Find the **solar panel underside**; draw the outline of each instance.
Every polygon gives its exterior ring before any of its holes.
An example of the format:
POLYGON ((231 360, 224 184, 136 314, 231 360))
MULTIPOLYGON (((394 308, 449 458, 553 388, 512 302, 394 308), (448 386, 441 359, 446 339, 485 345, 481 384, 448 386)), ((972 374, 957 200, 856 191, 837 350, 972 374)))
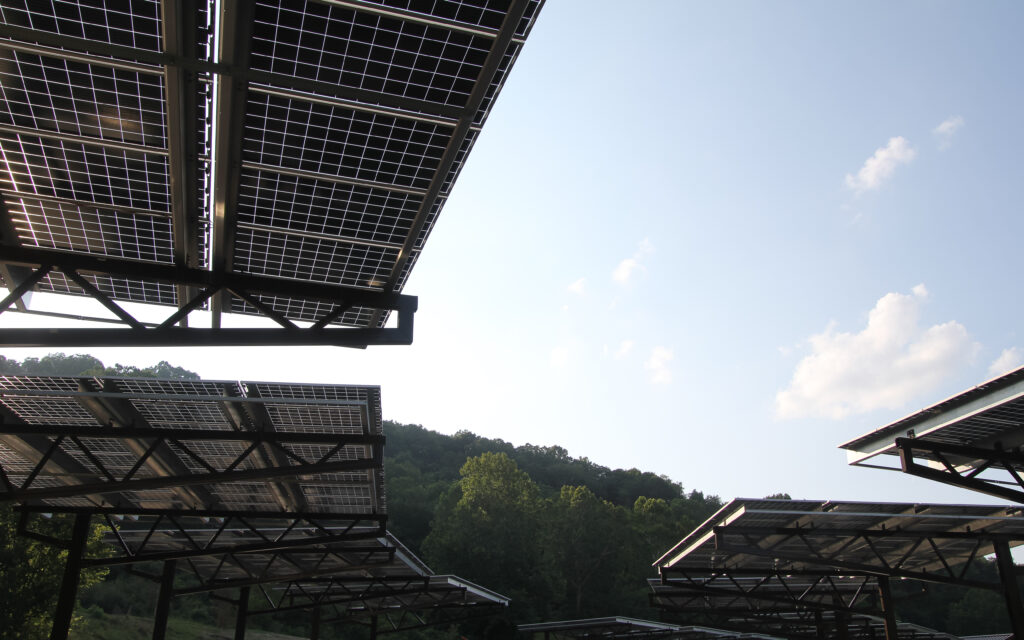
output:
POLYGON ((65 435, 23 437, 4 435, 0 444, 0 467, 15 487, 29 480, 37 461, 52 447, 57 454, 30 483, 33 488, 60 487, 125 479, 141 481, 169 476, 183 478, 189 490, 171 486, 134 488, 127 482, 123 491, 45 498, 45 502, 56 506, 211 509, 225 511, 297 511, 327 514, 386 514, 382 469, 373 463, 373 445, 289 442, 284 437, 274 452, 266 445, 250 451, 251 440, 228 439, 242 431, 267 431, 279 434, 382 435, 379 387, 370 387, 212 381, 161 380, 133 378, 91 378, 0 376, 0 404, 10 433, 15 424, 60 426, 65 435), (268 468, 297 469, 298 463, 315 461, 319 464, 353 462, 352 469, 298 473, 278 481, 271 478, 234 481, 226 474, 216 479, 214 474, 226 471, 259 471, 268 468), (167 444, 146 455, 152 439, 108 436, 128 426, 167 431, 167 444), (185 429, 211 433, 209 438, 187 437, 185 429), (88 437, 98 428, 106 429, 106 437, 88 437), (286 501, 288 490, 296 497, 286 501))
MULTIPOLYGON (((401 291, 536 16, 542 0, 530 0, 506 47, 498 44, 512 0, 261 1, 239 5, 252 13, 237 30, 249 36, 224 45, 234 31, 218 24, 213 3, 196 2, 192 26, 169 10, 174 3, 134 0, 109 7, 99 0, 39 2, 12 0, 0 8, 0 155, 0 188, 19 243, 24 246, 358 288, 373 291, 401 291), (240 87, 241 127, 238 134, 216 127, 217 91, 229 78, 240 87), (173 79, 186 79, 187 98, 175 101, 173 79), (215 200, 229 203, 226 217, 214 216, 215 200), (240 58, 231 63, 218 52, 233 48, 240 58), (233 165, 217 167, 214 159, 226 153, 233 165), (171 42, 167 33, 183 29, 189 33, 171 42)), ((116 300, 171 305, 184 304, 172 283, 135 278, 88 275, 91 284, 116 300)), ((314 322, 334 307, 329 301, 257 294, 257 299, 291 320, 314 322)), ((388 314, 356 306, 332 323, 350 326, 383 326, 388 314)), ((85 290, 60 274, 51 274, 37 286, 44 291, 82 295, 85 290)), ((262 313, 243 298, 231 296, 229 311, 245 314, 262 313)))

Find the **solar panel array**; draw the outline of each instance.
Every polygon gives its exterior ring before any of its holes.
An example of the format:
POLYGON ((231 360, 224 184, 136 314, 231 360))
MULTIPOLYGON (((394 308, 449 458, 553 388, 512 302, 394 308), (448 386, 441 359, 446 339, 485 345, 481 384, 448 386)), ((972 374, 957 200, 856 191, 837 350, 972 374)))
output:
POLYGON ((917 575, 933 574, 941 579, 942 572, 993 552, 992 539, 983 536, 1000 536, 1011 541, 1011 546, 1024 543, 1024 522, 1018 507, 996 506, 849 502, 801 500, 764 500, 736 499, 726 505, 662 556, 656 564, 663 570, 693 568, 700 571, 737 569, 764 573, 798 571, 833 566, 844 567, 855 566, 880 575, 895 572, 913 572, 917 575), (930 541, 927 545, 919 543, 924 537, 930 541))
POLYGON ((172 508, 235 511, 281 511, 338 515, 386 513, 379 445, 383 440, 379 387, 221 381, 7 376, 0 377, 0 406, 6 420, 0 440, 0 466, 12 488, 64 491, 54 496, 39 494, 44 503, 68 507, 172 508), (18 425, 53 428, 52 432, 16 436, 18 425), (253 446, 259 432, 281 443, 253 446), (259 474, 268 467, 282 469, 281 480, 259 474), (51 448, 47 463, 35 477, 33 471, 51 448), (142 427, 141 435, 120 435, 142 427), (97 488, 93 494, 80 489, 84 485, 97 488), (230 475, 247 472, 258 479, 230 475), (155 489, 136 482, 159 483, 155 489), (170 477, 181 481, 160 483, 170 477), (166 437, 158 447, 152 443, 166 437))
MULTIPOLYGON (((896 438, 923 438, 937 443, 1001 449, 1009 451, 1024 445, 1024 367, 1005 374, 918 412, 840 445, 847 453, 850 463, 867 466, 880 465, 878 455, 894 456, 899 454, 895 442, 896 438)), ((1024 466, 1017 464, 1017 469, 1024 471, 1024 466)), ((957 459, 958 463, 971 462, 957 459)))
MULTIPOLYGON (((133 0, 112 6, 91 0, 44 3, 16 0, 0 5, 0 189, 18 244, 67 252, 388 292, 401 291, 539 11, 541 0, 404 0, 223 2, 220 15, 212 2, 133 0)), ((85 279, 115 300, 174 305, 186 303, 172 283, 143 278, 89 274, 85 279)), ((330 300, 264 294, 255 299, 294 321, 316 321, 333 308, 330 300)), ((331 323, 351 326, 384 326, 386 311, 355 306, 331 323)), ((84 295, 82 286, 55 272, 38 283, 43 291, 84 295)), ((246 314, 262 313, 253 303, 231 294, 223 310, 246 314)))

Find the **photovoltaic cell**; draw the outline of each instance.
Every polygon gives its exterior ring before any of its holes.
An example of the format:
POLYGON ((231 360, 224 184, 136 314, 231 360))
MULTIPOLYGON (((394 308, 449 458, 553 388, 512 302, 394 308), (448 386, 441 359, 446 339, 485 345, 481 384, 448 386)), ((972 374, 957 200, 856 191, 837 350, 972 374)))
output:
MULTIPOLYGON (((8 170, 0 173, 0 189, 22 245, 165 264, 193 255, 199 267, 210 269, 212 253, 226 254, 228 271, 380 291, 401 291, 542 3, 531 0, 509 46, 491 52, 510 7, 509 0, 381 0, 354 8, 315 0, 299 2, 260 0, 252 5, 251 35, 242 44, 239 68, 208 66, 220 55, 213 51, 212 3, 199 1, 197 14, 176 25, 193 60, 181 75, 178 52, 172 60, 158 55, 179 43, 164 43, 161 4, 155 0, 133 0, 112 4, 97 0, 38 2, 13 0, 0 6, 3 24, 37 32, 39 40, 13 38, 0 43, 0 158, 8 170), (241 131, 237 138, 214 126, 216 90, 231 75, 241 90, 241 131), (228 144, 240 162, 234 194, 215 192, 213 158, 228 144), (193 95, 171 105, 173 78, 183 78, 193 95), (229 216, 213 219, 213 199, 231 202, 229 216), (184 131, 186 156, 173 158, 175 141, 184 131), (500 59, 493 76, 483 72, 490 55, 500 59), (170 188, 188 181, 188 203, 170 188), (191 220, 194 231, 175 232, 182 220, 191 220), (230 246, 211 246, 213 238, 232 238, 230 246), (214 233, 215 223, 229 226, 225 233, 214 233)), ((175 284, 127 277, 88 276, 101 290, 118 300, 179 305, 175 284)), ((291 320, 315 322, 334 309, 337 301, 274 296, 257 291, 251 294, 291 320)), ((356 307, 331 322, 351 326, 384 326, 389 314, 356 307)), ((43 291, 82 294, 62 274, 51 274, 37 286, 43 291)), ((235 313, 263 315, 259 308, 234 296, 227 307, 235 313)))
MULTIPOLYGON (((169 432, 162 449, 151 451, 153 464, 141 464, 132 477, 194 476, 220 470, 244 472, 260 470, 267 464, 286 467, 297 464, 349 462, 372 464, 375 448, 369 444, 284 442, 279 449, 265 445, 258 450, 250 449, 251 441, 216 438, 215 433, 261 430, 271 433, 382 434, 379 388, 367 387, 278 383, 117 378, 4 376, 0 378, 0 404, 9 413, 6 434, 0 434, 0 464, 13 482, 25 482, 37 459, 53 446, 58 465, 45 467, 32 487, 61 487, 70 484, 103 482, 121 478, 137 465, 150 440, 136 437, 96 437, 97 429, 114 436, 120 428, 156 428, 169 432), (58 441, 55 436, 14 436, 19 421, 30 425, 61 426, 68 432, 58 441), (124 424, 113 422, 95 407, 115 407, 124 424), (200 437, 182 431, 195 429, 210 433, 200 437), (25 455, 25 450, 35 449, 37 454, 25 455)), ((251 481, 244 479, 189 483, 204 502, 187 505, 173 488, 125 489, 117 493, 123 506, 166 508, 176 506, 205 509, 282 510, 279 494, 272 490, 274 482, 293 483, 310 511, 318 513, 384 514, 383 477, 379 467, 334 471, 310 468, 278 480, 251 481)), ((48 504, 102 504, 101 494, 43 499, 48 504)))

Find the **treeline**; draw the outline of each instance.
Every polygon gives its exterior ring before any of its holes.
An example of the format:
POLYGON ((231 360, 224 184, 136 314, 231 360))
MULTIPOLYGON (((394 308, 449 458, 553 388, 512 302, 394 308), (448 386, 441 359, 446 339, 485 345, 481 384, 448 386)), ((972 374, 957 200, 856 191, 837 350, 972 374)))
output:
POLYGON ((670 478, 636 470, 613 470, 582 458, 573 458, 561 447, 514 446, 502 440, 492 440, 464 431, 448 437, 414 425, 386 423, 385 470, 390 530, 427 561, 435 572, 452 573, 512 598, 510 619, 520 623, 565 618, 617 615, 651 617, 646 579, 657 574, 650 564, 682 536, 721 506, 719 498, 696 491, 687 492, 670 478))
MULTIPOLYGON (((647 578, 656 576, 652 562, 722 505, 720 498, 689 489, 667 477, 633 469, 611 469, 584 458, 574 458, 563 447, 520 446, 462 431, 448 436, 415 425, 386 422, 385 471, 389 529, 438 573, 451 573, 511 598, 512 604, 505 617, 464 625, 461 634, 467 637, 507 636, 517 623, 598 616, 658 617, 648 605, 647 578)), ((897 610, 900 619, 959 634, 997 632, 1008 629, 1005 607, 997 592, 899 581, 893 586, 898 595, 897 610)), ((119 365, 108 367, 92 356, 58 354, 20 362, 0 356, 0 374, 75 375, 132 375, 197 379, 197 374, 164 362, 144 369, 119 365)), ((155 585, 117 569, 82 594, 83 610, 101 610, 109 614, 150 614, 155 600, 155 585)), ((207 598, 177 598, 172 615, 230 627, 232 606, 207 598)), ((5 567, 30 566, 13 536, 13 513, 0 518, 0 575, 5 567)), ((302 635, 308 631, 306 614, 253 618, 251 627, 302 635)), ((0 602, 17 598, 35 611, 52 611, 52 604, 40 599, 46 585, 33 583, 34 593, 0 593, 0 602)), ((405 638, 430 639, 452 636, 452 629, 429 629, 404 633, 405 638)), ((325 629, 321 637, 362 638, 360 629, 325 629)), ((10 573, 0 586, 20 583, 17 573, 10 573)), ((986 579, 995 581, 994 567, 981 567, 986 579)), ((54 560, 53 581, 62 569, 54 560)), ((8 637, 11 629, 0 629, 0 637, 8 637)))
POLYGON ((54 353, 41 358, 29 357, 20 362, 0 355, 0 375, 80 376, 143 377, 199 380, 200 376, 194 372, 172 365, 165 361, 149 367, 142 368, 118 363, 111 367, 104 366, 103 362, 93 356, 81 354, 67 355, 63 353, 54 353))

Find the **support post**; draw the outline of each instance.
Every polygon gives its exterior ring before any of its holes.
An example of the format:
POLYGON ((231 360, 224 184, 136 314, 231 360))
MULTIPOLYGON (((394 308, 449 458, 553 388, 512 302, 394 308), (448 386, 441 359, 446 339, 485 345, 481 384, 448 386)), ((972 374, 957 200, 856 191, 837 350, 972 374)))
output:
POLYGON ((1008 542, 1004 540, 996 540, 993 545, 996 552, 996 558, 998 571, 1002 585, 1012 630, 1015 638, 1024 638, 1024 609, 1016 576, 1016 567, 1012 558, 1008 542))
POLYGON ((375 615, 371 617, 370 628, 370 640, 377 640, 378 617, 375 615))
POLYGON ((815 610, 814 612, 816 632, 816 637, 820 639, 824 640, 827 636, 822 614, 821 610, 815 610))
POLYGON ((239 594, 239 598, 237 606, 236 623, 234 640, 244 640, 246 625, 250 592, 250 587, 246 586, 241 588, 239 594))
POLYGON ((319 640, 321 607, 316 605, 313 609, 311 619, 311 627, 310 640, 319 640))
POLYGON ((168 560, 163 563, 163 569, 157 603, 154 618, 154 624, 152 636, 153 640, 164 640, 166 635, 166 630, 171 600, 173 596, 173 586, 176 569, 176 560, 168 560))
POLYGON ((833 604, 836 605, 835 618, 835 628, 837 640, 848 640, 848 616, 844 603, 839 595, 833 595, 833 604))
POLYGON ((886 640, 898 640, 898 632, 891 590, 888 576, 880 576, 878 579, 878 587, 884 621, 886 640))
POLYGON ((83 513, 75 516, 70 547, 60 590, 59 598, 54 617, 50 638, 52 640, 67 640, 73 611, 77 595, 77 589, 79 584, 81 561, 84 554, 91 518, 91 514, 83 513))

